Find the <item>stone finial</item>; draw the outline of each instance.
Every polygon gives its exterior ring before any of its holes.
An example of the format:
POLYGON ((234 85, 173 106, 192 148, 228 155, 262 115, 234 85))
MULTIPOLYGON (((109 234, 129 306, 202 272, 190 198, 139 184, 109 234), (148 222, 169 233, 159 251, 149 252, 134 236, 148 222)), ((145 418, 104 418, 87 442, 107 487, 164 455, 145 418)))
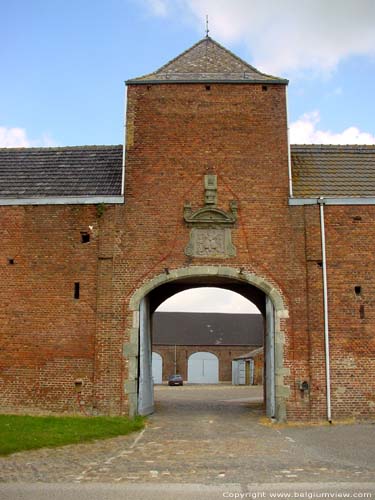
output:
POLYGON ((217 203, 217 176, 212 174, 208 174, 204 176, 205 199, 205 206, 211 206, 216 207, 217 203))

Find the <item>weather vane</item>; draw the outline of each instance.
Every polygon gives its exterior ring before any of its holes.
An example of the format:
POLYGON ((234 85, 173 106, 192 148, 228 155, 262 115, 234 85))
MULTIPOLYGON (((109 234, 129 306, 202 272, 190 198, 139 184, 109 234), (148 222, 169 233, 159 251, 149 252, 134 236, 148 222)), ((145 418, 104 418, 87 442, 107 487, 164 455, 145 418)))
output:
POLYGON ((208 25, 209 27, 208 20, 208 15, 206 15, 206 37, 210 36, 209 35, 209 29, 208 25))

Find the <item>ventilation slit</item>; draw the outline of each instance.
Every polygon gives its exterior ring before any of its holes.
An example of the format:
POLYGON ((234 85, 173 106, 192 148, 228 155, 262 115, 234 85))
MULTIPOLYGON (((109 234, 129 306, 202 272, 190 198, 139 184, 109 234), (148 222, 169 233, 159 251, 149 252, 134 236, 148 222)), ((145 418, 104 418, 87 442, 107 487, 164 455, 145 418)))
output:
POLYGON ((86 232, 81 232, 81 243, 88 243, 90 240, 90 234, 86 232))
POLYGON ((360 313, 360 319, 364 319, 365 317, 365 309, 364 305, 360 305, 359 311, 360 313))

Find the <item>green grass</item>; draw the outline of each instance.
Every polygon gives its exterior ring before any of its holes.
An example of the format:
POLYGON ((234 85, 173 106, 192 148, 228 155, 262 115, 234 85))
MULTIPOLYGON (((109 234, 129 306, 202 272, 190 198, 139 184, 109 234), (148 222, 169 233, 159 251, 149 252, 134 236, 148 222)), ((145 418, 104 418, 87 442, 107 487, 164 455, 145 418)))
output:
POLYGON ((14 415, 0 415, 0 455, 6 455, 20 451, 48 447, 54 447, 114 437, 120 435, 125 435, 144 428, 144 417, 138 417, 131 419, 124 417, 41 417, 14 415))

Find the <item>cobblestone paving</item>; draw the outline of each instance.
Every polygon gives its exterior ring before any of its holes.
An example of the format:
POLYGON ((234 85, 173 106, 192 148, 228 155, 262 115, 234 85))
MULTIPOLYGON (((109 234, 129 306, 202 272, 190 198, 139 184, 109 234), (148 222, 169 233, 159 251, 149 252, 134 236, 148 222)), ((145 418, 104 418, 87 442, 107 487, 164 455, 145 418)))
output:
POLYGON ((136 434, 88 444, 70 445, 55 449, 44 449, 19 453, 0 459, 0 481, 45 482, 132 482, 199 483, 203 484, 269 482, 374 481, 375 476, 374 425, 369 424, 340 426, 287 427, 283 428, 261 425, 263 411, 260 402, 261 388, 218 386, 155 387, 156 411, 148 420, 146 429, 136 434))

